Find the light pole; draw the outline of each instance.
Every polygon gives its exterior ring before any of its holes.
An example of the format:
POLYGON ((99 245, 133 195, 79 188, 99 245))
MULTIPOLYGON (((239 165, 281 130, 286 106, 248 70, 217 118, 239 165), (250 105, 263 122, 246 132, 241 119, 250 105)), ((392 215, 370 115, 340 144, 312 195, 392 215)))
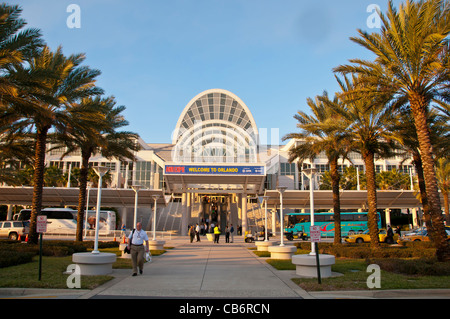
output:
POLYGON ((263 196, 263 197, 265 204, 265 239, 264 241, 268 242, 268 227, 267 229, 268 225, 267 220, 268 216, 267 209, 267 202, 270 197, 268 196, 263 196))
POLYGON ((133 229, 137 228, 136 227, 137 221, 137 214, 138 198, 138 194, 139 190, 143 187, 140 185, 132 185, 132 188, 135 192, 135 199, 134 210, 134 214, 133 229))
MULTIPOLYGON (((303 171, 307 176, 309 178, 310 184, 310 220, 311 226, 314 226, 314 189, 313 191, 314 185, 314 180, 313 182, 314 175, 317 171, 317 169, 315 168, 307 168, 309 169, 304 169, 303 171)), ((311 243, 311 255, 315 255, 315 247, 314 243, 311 243)))
POLYGON ((93 184, 92 182, 88 182, 87 185, 87 200, 85 214, 85 221, 84 228, 85 230, 84 235, 84 239, 86 239, 87 233, 87 225, 89 205, 89 201, 90 191, 93 184))
POLYGON ((152 197, 154 200, 154 205, 153 222, 152 228, 153 230, 153 239, 151 240, 156 240, 156 217, 157 201, 160 197, 160 195, 152 195, 152 197))
POLYGON ((284 224, 283 205, 283 194, 287 188, 288 187, 280 186, 282 187, 277 187, 277 189, 280 194, 280 236, 281 238, 280 247, 283 247, 284 245, 284 224))
POLYGON ((99 254, 98 247, 99 226, 100 212, 101 197, 102 187, 102 179, 105 174, 109 171, 109 168, 100 166, 96 167, 93 167, 94 170, 99 177, 98 190, 97 198, 96 217, 95 236, 94 249, 91 254, 99 254))

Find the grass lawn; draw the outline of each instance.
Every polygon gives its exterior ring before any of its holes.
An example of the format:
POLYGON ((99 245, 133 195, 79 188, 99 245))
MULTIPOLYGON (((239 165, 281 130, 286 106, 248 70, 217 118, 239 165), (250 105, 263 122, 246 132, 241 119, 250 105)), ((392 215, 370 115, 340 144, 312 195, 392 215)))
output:
MULTIPOLYGON (((40 282, 38 279, 39 256, 33 257, 33 262, 10 267, 0 268, 0 287, 7 287, 30 288, 46 288, 67 289, 66 281, 69 276, 62 273, 66 271, 68 265, 72 264, 72 257, 43 257, 42 262, 42 277, 40 282)), ((106 276, 81 276, 81 289, 93 289, 112 279, 112 276, 104 275, 106 276)))
MULTIPOLYGON (((371 273, 366 272, 367 264, 364 259, 358 259, 336 258, 336 264, 332 266, 332 271, 343 274, 343 276, 328 278, 322 278, 322 284, 318 284, 317 278, 293 278, 292 280, 302 288, 308 291, 322 291, 345 290, 369 290, 366 282, 368 277, 371 273)), ((381 270, 381 289, 438 289, 436 288, 446 289, 450 288, 450 276, 429 276, 409 275, 399 274, 381 270)), ((277 269, 282 270, 295 270, 295 267, 290 260, 275 260, 267 259, 267 262, 277 269)))
MULTIPOLYGON (((0 268, 0 287, 33 288, 66 289, 68 275, 64 273, 72 262, 72 256, 62 257, 43 257, 42 262, 42 269, 41 282, 38 279, 39 256, 34 256, 32 262, 15 266, 0 268)), ((93 289, 101 285, 114 278, 113 276, 107 275, 101 276, 81 276, 81 289, 93 289)), ((132 269, 131 259, 127 259, 117 258, 117 262, 113 264, 113 269, 132 269)), ((115 253, 120 257, 121 253, 118 248, 110 248, 106 249, 100 249, 101 252, 115 253)), ((163 254, 166 250, 152 251, 151 252, 153 256, 157 256, 163 254)))

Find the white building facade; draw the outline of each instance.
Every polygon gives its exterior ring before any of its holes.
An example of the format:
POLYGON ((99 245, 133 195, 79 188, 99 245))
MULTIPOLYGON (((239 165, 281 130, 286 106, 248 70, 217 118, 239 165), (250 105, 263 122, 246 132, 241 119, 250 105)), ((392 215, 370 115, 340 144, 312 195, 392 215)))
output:
MULTIPOLYGON (((320 156, 312 162, 306 161, 300 164, 288 162, 289 150, 297 143, 302 141, 290 140, 286 145, 278 145, 279 135, 277 128, 258 128, 249 108, 240 98, 231 92, 221 89, 212 89, 203 92, 192 98, 182 110, 174 131, 171 144, 155 144, 138 139, 142 149, 136 153, 136 161, 122 162, 118 160, 108 160, 97 155, 90 159, 90 165, 108 166, 112 177, 109 188, 129 188, 135 184, 150 189, 161 189, 170 197, 172 202, 161 215, 167 214, 165 222, 158 222, 159 230, 169 230, 173 227, 183 235, 187 234, 188 226, 193 223, 219 223, 222 228, 230 224, 242 226, 243 233, 250 228, 247 215, 248 208, 258 205, 258 197, 262 196, 267 189, 274 189, 278 186, 286 186, 288 190, 303 190, 309 183, 301 172, 302 168, 315 167, 320 174, 330 169, 326 156, 320 156), (180 219, 181 223, 170 222, 171 217, 180 219)), ((57 166, 65 172, 71 167, 80 167, 81 154, 73 154, 61 160, 62 151, 50 151, 46 159, 47 165, 57 166)), ((377 159, 375 164, 377 172, 399 169, 404 172, 414 174, 414 169, 408 160, 401 166, 403 158, 377 159)), ((356 166, 360 171, 364 169, 364 163, 360 155, 356 153, 350 154, 353 163, 341 160, 340 167, 356 166)), ((150 214, 150 208, 140 208, 142 215, 150 214)), ((127 221, 126 210, 122 210, 121 214, 125 224, 127 221)))

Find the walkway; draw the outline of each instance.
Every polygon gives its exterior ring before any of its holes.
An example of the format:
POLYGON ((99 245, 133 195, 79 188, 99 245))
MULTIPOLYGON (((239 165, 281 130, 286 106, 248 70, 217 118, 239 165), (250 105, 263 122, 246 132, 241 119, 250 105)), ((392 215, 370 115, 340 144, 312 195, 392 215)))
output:
POLYGON ((176 245, 176 249, 169 250, 162 256, 154 257, 152 262, 145 265, 143 274, 132 278, 130 270, 115 270, 116 279, 109 283, 81 297, 86 298, 140 297, 161 298, 263 298, 301 298, 303 291, 290 280, 289 274, 282 276, 263 260, 257 259, 239 237, 236 243, 225 243, 215 244, 208 241, 203 237, 201 242, 189 243, 187 237, 166 243, 166 246, 176 245))

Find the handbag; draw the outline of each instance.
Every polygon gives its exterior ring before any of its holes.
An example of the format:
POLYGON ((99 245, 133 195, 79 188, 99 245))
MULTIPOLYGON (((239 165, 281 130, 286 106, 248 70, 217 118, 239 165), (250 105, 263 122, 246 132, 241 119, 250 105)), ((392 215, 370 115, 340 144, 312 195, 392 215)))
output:
MULTIPOLYGON (((124 250, 124 253, 128 254, 132 254, 131 253, 130 249, 128 249, 128 245, 127 245, 124 250)), ((133 230, 130 241, 130 247, 132 243, 132 239, 134 234, 135 229, 133 229, 133 230)))

